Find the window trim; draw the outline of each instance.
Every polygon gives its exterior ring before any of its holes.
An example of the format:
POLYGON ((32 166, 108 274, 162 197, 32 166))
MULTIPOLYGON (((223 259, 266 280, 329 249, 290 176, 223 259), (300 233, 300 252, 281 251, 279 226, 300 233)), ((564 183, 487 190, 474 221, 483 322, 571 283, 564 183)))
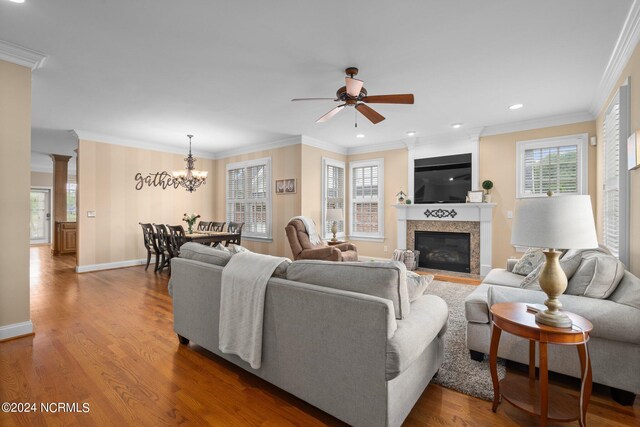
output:
POLYGON ((349 162, 349 194, 348 198, 349 202, 349 239, 354 240, 373 241, 380 242, 384 241, 385 237, 384 230, 384 158, 378 158, 374 159, 362 160, 349 162), (353 169, 368 166, 378 166, 378 233, 356 233, 354 230, 354 212, 353 205, 354 201, 353 192, 353 169))
MULTIPOLYGON (((327 167, 330 166, 341 168, 343 169, 343 181, 342 185, 344 224, 344 231, 336 233, 336 238, 346 238, 347 222, 347 199, 346 187, 347 173, 345 162, 326 157, 322 157, 322 191, 321 198, 321 225, 323 230, 326 222, 327 196, 327 167)), ((328 239, 333 237, 333 233, 329 232, 324 234, 323 238, 328 239)))
MULTIPOLYGON (((228 192, 229 184, 229 171, 233 169, 247 168, 261 165, 265 165, 267 174, 265 178, 266 186, 266 202, 267 206, 266 213, 266 233, 255 233, 248 231, 246 221, 243 229, 242 236, 243 240, 267 241, 268 242, 272 241, 272 218, 272 169, 271 156, 262 158, 226 164, 225 181, 225 219, 228 225, 229 220, 227 206, 229 202, 228 192)), ((245 204, 247 199, 245 197, 245 204)))
POLYGON ((577 193, 561 193, 564 194, 575 194, 584 195, 588 194, 588 133, 578 134, 533 140, 519 141, 516 142, 516 199, 546 197, 546 194, 525 194, 524 189, 525 180, 523 176, 524 172, 524 155, 526 150, 574 145, 577 146, 577 193))

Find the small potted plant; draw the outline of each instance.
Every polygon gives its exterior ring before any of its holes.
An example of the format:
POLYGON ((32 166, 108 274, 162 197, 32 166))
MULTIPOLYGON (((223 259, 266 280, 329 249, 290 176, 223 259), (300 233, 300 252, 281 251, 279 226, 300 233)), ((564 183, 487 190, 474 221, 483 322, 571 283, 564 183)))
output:
POLYGON ((188 215, 185 213, 182 220, 188 223, 188 234, 192 234, 193 232, 193 226, 195 223, 197 219, 201 217, 199 214, 194 213, 190 215, 188 215))
POLYGON ((493 187, 493 182, 490 180, 486 180, 482 182, 482 188, 486 191, 485 193, 484 200, 487 204, 491 202, 491 196, 490 191, 493 187))

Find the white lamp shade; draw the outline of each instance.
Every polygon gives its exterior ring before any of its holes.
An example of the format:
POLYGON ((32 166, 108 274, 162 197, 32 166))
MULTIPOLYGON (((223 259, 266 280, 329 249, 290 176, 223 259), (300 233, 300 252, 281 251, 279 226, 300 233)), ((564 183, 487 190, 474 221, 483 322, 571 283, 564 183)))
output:
POLYGON ((341 221, 343 218, 343 210, 339 208, 334 208, 332 209, 327 209, 326 214, 326 220, 329 221, 341 221))
POLYGON ((511 241, 513 245, 529 247, 561 249, 581 249, 596 248, 598 244, 590 196, 585 195, 558 196, 516 200, 511 241))

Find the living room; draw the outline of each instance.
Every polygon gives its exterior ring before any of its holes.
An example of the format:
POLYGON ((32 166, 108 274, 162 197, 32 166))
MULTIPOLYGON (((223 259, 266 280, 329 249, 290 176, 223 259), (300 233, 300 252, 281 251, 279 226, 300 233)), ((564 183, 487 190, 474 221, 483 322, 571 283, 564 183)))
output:
MULTIPOLYGON (((640 171, 632 166, 627 146, 640 128, 640 104, 636 80, 640 80, 640 6, 634 1, 547 2, 512 5, 499 1, 389 5, 367 2, 322 5, 184 5, 50 4, 36 0, 0 1, 0 156, 5 237, 12 249, 0 258, 0 358, 3 402, 90 402, 91 414, 0 414, 2 425, 67 422, 106 424, 112 411, 121 424, 169 422, 231 423, 362 424, 272 381, 259 379, 223 359, 193 336, 187 348, 177 343, 168 272, 155 273, 149 265, 139 223, 184 225, 183 214, 198 213, 203 221, 243 221, 242 247, 258 254, 297 259, 285 230, 293 217, 310 218, 326 242, 333 237, 330 211, 339 208, 336 237, 357 247, 358 261, 373 265, 391 260, 396 249, 417 250, 408 222, 429 219, 444 225, 477 220, 479 232, 469 231, 471 250, 465 270, 436 273, 431 292, 449 280, 478 285, 494 270, 522 257, 528 247, 512 241, 520 201, 546 193, 526 171, 527 153, 569 147, 571 162, 554 164, 566 179, 554 192, 589 198, 598 243, 613 253, 631 275, 640 278, 640 171), (53 188, 55 167, 49 155, 68 156, 65 184, 77 184, 75 254, 52 256, 48 247, 29 244, 29 195, 32 188, 53 188), (421 198, 417 176, 422 161, 468 155, 463 189, 453 204, 437 203, 458 218, 424 218, 441 198, 421 198), (249 203, 232 197, 233 171, 247 172, 260 167, 261 194, 249 203), (207 181, 192 192, 171 182, 172 171, 185 171, 185 156, 194 153, 196 170, 208 172, 207 181), (194 386, 207 398, 171 391, 154 394, 154 388, 185 389, 194 386), (412 94, 395 105, 375 98, 386 94, 412 94), (165 378, 180 370, 173 386, 153 378, 157 368, 165 378), (216 400, 226 384, 237 390, 226 400, 216 400), (363 81, 354 99, 340 90, 363 81), (369 177, 367 199, 357 199, 364 177, 369 177), (135 396, 132 406, 117 390, 121 385, 135 396), (465 209, 477 209, 482 219, 468 220, 465 209), (100 369, 118 380, 97 379, 100 369), (145 415, 126 412, 140 404, 145 415), (465 195, 481 198, 478 203, 465 203, 465 195), (69 385, 76 370, 79 390, 69 385), (309 97, 329 97, 311 101, 291 101, 309 97), (353 24, 336 17, 355 16, 353 24), (315 122, 330 111, 331 119, 315 122), (186 378, 196 374, 198 386, 186 378)), ((485 397, 452 390, 442 369, 402 420, 406 424, 536 425, 536 419, 502 403, 494 414, 488 343, 483 360, 485 397)), ((594 391, 586 417, 593 424, 640 424, 639 404, 630 385, 602 383, 598 357, 598 324, 593 319, 594 391), (614 399, 607 388, 620 389, 623 398, 614 399)), ((464 302, 444 299, 449 307, 449 328, 454 322, 456 306, 464 328, 464 302)), ((463 334, 458 353, 465 366, 474 366, 463 334)), ((620 369, 612 374, 637 378, 637 373, 620 369)), ((580 387, 569 380, 569 394, 580 395, 580 387)))

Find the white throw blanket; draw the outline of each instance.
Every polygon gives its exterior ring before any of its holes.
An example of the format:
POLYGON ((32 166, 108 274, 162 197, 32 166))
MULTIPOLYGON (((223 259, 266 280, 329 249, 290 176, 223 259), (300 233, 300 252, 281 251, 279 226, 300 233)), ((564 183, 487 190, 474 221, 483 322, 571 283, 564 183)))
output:
POLYGON ((242 252, 232 256, 222 273, 221 289, 219 333, 219 348, 223 353, 235 354, 248 363, 255 369, 260 369, 261 363, 264 305, 267 283, 278 265, 287 259, 248 252, 242 252))
POLYGON ((309 236, 310 242, 314 245, 322 244, 322 240, 316 229, 315 223, 310 218, 303 216, 297 216, 290 219, 292 220, 296 219, 301 220, 305 226, 307 232, 309 236))

